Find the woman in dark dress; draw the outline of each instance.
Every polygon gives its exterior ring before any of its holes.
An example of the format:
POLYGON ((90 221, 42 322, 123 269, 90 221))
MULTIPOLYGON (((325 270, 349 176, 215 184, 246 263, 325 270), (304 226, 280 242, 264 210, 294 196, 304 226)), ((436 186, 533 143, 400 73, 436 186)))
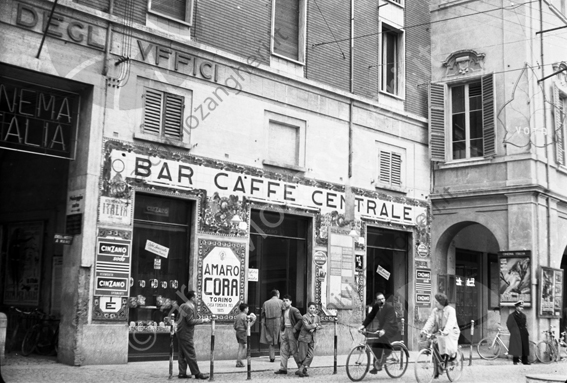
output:
POLYGON ((510 333, 509 354, 513 355, 513 363, 516 365, 519 361, 521 355, 521 360, 524 365, 530 364, 528 360, 529 352, 529 334, 526 325, 527 320, 526 316, 523 312, 523 302, 521 300, 515 303, 515 311, 511 313, 508 317, 506 325, 510 333))

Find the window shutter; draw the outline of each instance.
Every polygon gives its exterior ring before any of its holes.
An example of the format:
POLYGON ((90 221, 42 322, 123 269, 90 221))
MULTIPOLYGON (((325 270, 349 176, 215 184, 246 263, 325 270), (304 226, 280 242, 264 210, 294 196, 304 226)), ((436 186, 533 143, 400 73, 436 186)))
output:
POLYGON ((181 139, 183 135, 183 117, 184 101, 183 97, 175 95, 169 94, 165 94, 165 108, 163 119, 164 117, 164 132, 165 136, 174 138, 181 139))
POLYGON ((558 86, 553 82, 553 91, 554 113, 554 135, 556 151, 556 161, 558 164, 565 165, 565 159, 564 136, 564 125, 565 113, 564 109, 563 100, 561 99, 558 86))
POLYGON ((391 183, 394 185, 401 186, 402 183, 401 178, 401 174, 402 160, 401 156, 397 153, 392 153, 391 162, 391 183))
POLYGON ((272 41, 274 53, 276 53, 294 60, 299 60, 299 0, 275 0, 274 31, 278 31, 277 35, 287 37, 285 38, 273 38, 272 41))
POLYGON ((386 183, 390 183, 391 179, 390 175, 391 173, 391 163, 390 152, 382 151, 380 151, 379 174, 379 180, 382 182, 386 183))
POLYGON ((445 110, 445 88, 444 84, 431 83, 429 91, 429 104, 430 108, 429 112, 429 143, 430 157, 432 161, 443 162, 445 161, 445 110))
POLYGON ((495 138, 496 140, 495 130, 494 95, 494 84, 493 75, 492 74, 482 77, 482 86, 483 130, 484 156, 493 156, 496 154, 495 147, 495 138))
POLYGON ((145 95, 144 116, 144 120, 143 131, 147 133, 159 135, 161 131, 161 116, 163 97, 163 93, 150 89, 146 89, 145 95))

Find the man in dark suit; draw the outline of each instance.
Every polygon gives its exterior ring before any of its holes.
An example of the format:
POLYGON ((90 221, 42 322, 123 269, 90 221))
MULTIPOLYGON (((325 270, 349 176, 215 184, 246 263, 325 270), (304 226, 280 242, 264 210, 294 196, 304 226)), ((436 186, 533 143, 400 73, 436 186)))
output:
POLYGON ((368 372, 375 374, 382 369, 383 364, 385 360, 391 352, 392 348, 389 340, 397 334, 398 330, 397 320, 394 307, 385 301, 384 293, 376 293, 376 301, 372 308, 371 312, 367 315, 363 323, 359 328, 359 332, 363 330, 377 318, 378 320, 378 327, 379 329, 377 334, 369 334, 367 339, 373 350, 378 360, 378 364, 371 370, 368 372))
POLYGON ((510 333, 509 348, 509 354, 513 355, 513 364, 517 365, 521 357, 522 364, 528 365, 530 364, 528 359, 529 353, 529 335, 526 324, 527 320, 526 316, 523 312, 524 304, 522 300, 515 303, 515 311, 509 314, 506 325, 510 333))
POLYGON ((200 372, 197 362, 194 344, 194 329, 195 325, 211 322, 209 318, 199 319, 197 315, 196 305, 197 301, 195 291, 192 290, 187 293, 188 300, 180 306, 180 313, 181 317, 177 325, 178 347, 178 357, 179 373, 178 378, 183 379, 188 379, 191 377, 187 373, 187 367, 189 367, 191 373, 197 379, 209 379, 209 376, 200 372))
POLYGON ((287 363, 290 356, 292 355, 298 367, 302 364, 298 359, 298 351, 297 338, 299 334, 298 330, 295 327, 298 322, 304 320, 299 310, 291 305, 292 303, 291 296, 287 294, 283 296, 284 310, 281 317, 280 356, 281 360, 280 365, 280 369, 274 373, 277 374, 287 374, 287 363))

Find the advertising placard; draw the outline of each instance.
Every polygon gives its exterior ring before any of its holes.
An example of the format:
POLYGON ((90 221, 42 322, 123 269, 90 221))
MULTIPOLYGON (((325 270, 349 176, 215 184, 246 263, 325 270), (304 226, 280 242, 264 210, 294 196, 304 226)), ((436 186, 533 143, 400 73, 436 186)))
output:
POLYGON ((544 318, 561 318, 561 313, 563 306, 563 270, 542 266, 540 270, 539 287, 539 299, 538 316, 544 318))
POLYGON ((416 304, 419 306, 430 306, 432 289, 431 284, 431 270, 427 269, 416 269, 416 278, 415 282, 416 296, 416 304))
POLYGON ((131 254, 131 241, 117 238, 99 236, 97 240, 95 274, 95 295, 100 296, 126 297, 129 295, 131 254))
POLYGON ((200 277, 200 285, 201 297, 203 304, 207 306, 211 313, 215 315, 227 315, 240 303, 244 279, 243 273, 244 271, 243 256, 236 255, 240 248, 241 244, 233 244, 228 242, 200 240, 201 253, 203 256, 200 277), (230 245, 239 246, 236 248, 230 245))
POLYGON ((525 307, 532 307, 531 278, 531 251, 525 250, 521 251, 504 251, 498 253, 500 282, 499 286, 500 306, 513 306, 519 300, 523 300, 525 307))

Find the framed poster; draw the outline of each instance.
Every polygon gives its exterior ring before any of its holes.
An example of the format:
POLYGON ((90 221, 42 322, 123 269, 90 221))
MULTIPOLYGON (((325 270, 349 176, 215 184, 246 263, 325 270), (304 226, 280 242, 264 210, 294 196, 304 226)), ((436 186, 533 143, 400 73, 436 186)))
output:
POLYGON ((564 278, 562 269, 557 269, 541 266, 540 272, 538 302, 539 300, 538 316, 544 318, 560 318, 563 305, 563 299, 562 295, 563 291, 563 282, 564 278))
POLYGON ((39 221, 27 222, 15 223, 6 225, 6 239, 7 243, 6 252, 7 256, 6 261, 4 293, 4 304, 8 305, 12 304, 21 306, 26 305, 32 306, 39 304, 39 294, 43 238, 43 222, 39 221))
POLYGON ((499 273, 499 292, 500 306, 512 306, 519 300, 523 300, 525 307, 532 307, 531 278, 531 251, 526 250, 524 251, 506 251, 498 253, 499 273))

